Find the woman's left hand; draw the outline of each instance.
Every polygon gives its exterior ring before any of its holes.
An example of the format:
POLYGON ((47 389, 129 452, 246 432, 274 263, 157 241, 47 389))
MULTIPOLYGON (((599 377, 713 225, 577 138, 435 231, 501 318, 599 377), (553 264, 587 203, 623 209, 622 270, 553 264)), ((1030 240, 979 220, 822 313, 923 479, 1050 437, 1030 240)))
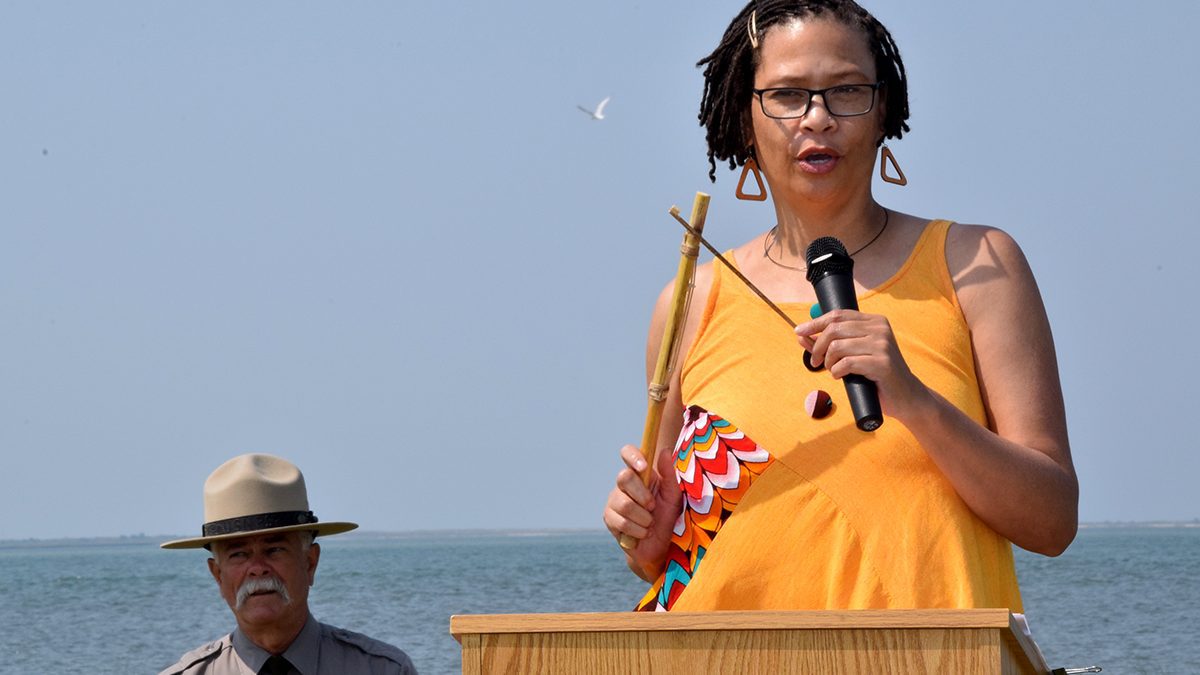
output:
POLYGON ((910 370, 900 351, 887 318, 881 315, 868 314, 853 310, 833 310, 794 328, 800 343, 810 354, 812 366, 824 365, 832 376, 839 379, 850 374, 857 374, 873 381, 877 385, 881 405, 885 413, 902 421, 921 397, 929 395, 929 391, 910 370))

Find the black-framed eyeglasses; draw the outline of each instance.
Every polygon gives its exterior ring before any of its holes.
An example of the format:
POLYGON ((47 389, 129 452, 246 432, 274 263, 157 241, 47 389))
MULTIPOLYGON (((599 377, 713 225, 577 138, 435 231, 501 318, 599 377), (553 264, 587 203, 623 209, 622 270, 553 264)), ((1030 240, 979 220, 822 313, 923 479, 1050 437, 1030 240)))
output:
POLYGON ((821 96, 827 111, 832 115, 842 117, 859 116, 870 112, 873 108, 877 91, 884 83, 878 82, 874 84, 858 84, 840 85, 824 89, 809 89, 794 87, 784 87, 752 90, 759 99, 762 110, 766 116, 777 119, 790 119, 803 117, 809 110, 814 97, 821 96))

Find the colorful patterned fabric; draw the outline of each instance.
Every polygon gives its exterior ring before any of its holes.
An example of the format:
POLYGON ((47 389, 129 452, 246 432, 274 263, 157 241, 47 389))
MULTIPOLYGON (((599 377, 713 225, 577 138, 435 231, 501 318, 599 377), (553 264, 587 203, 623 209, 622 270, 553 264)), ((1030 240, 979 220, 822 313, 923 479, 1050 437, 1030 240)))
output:
POLYGON ((670 609, 696 573, 707 549, 752 483, 774 460, 769 453, 747 437, 733 424, 697 406, 691 406, 684 412, 684 424, 674 452, 676 476, 684 496, 683 508, 675 525, 663 572, 638 605, 638 611, 666 611, 670 609))

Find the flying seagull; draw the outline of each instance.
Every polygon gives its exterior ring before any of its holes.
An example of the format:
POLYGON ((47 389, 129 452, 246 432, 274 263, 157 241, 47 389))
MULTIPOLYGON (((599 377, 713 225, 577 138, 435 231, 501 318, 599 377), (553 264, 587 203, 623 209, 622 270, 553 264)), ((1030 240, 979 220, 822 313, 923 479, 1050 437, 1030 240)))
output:
POLYGON ((604 109, 608 103, 611 97, 605 97, 596 107, 594 111, 588 109, 578 105, 577 108, 595 120, 601 120, 605 119, 604 114, 604 109))

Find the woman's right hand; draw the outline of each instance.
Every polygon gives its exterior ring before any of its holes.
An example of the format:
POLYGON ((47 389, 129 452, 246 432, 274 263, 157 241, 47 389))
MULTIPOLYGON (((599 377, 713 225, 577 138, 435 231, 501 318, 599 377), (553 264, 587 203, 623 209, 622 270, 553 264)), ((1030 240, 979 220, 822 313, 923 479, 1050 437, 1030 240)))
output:
POLYGON ((626 467, 617 474, 616 483, 608 498, 604 512, 604 522, 610 533, 619 540, 622 535, 628 535, 639 541, 634 549, 625 551, 631 570, 649 582, 653 582, 663 568, 674 525, 678 518, 683 500, 672 465, 671 452, 659 452, 657 469, 649 487, 643 485, 639 474, 646 466, 646 460, 640 449, 627 444, 619 453, 626 467))

